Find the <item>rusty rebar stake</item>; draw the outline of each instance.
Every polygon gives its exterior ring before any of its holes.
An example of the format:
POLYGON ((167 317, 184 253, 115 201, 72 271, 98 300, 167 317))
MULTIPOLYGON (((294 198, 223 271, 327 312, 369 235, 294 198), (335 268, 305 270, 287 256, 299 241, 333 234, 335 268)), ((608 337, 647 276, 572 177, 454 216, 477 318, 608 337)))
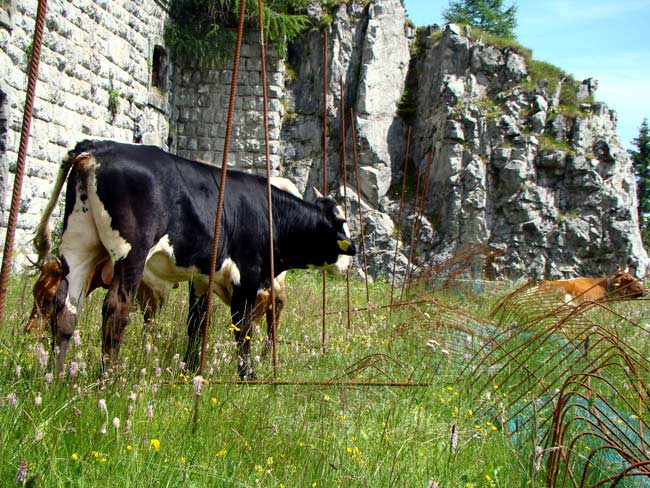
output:
POLYGON ((12 269, 13 251, 25 166, 31 126, 42 44, 47 6, 47 0, 39 0, 38 4, 29 70, 21 133, 15 175, 3 254, 2 265, 0 272, 0 327, 3 322, 9 278, 12 269))
MULTIPOLYGON (((214 278, 218 253, 218 248, 225 193, 228 160, 232 127, 232 120, 234 115, 236 91, 244 24, 246 2, 241 2, 240 7, 232 75, 230 95, 227 117, 219 192, 214 230, 214 235, 210 265, 208 287, 206 301, 206 308, 203 327, 201 355, 198 376, 203 376, 207 351, 207 344, 211 315, 214 278)), ((194 408, 192 432, 196 432, 198 417, 199 395, 196 395, 194 408)))
POLYGON ((355 179, 359 210, 359 225, 361 240, 365 286, 366 298, 366 307, 368 311, 368 325, 372 327, 372 319, 370 311, 371 306, 370 302, 368 276, 368 271, 363 220, 362 196, 360 186, 359 167, 357 150, 354 112, 350 108, 350 122, 352 145, 355 174, 355 179))
MULTIPOLYGON (((323 195, 327 197, 328 191, 327 151, 327 90, 328 64, 327 48, 328 50, 328 32, 326 26, 324 30, 323 55, 323 91, 322 96, 323 110, 322 114, 323 132, 322 136, 323 166, 323 195)), ((327 280, 325 271, 322 271, 322 344, 323 350, 325 350, 327 337, 326 324, 327 295, 326 290, 326 286, 327 280)))
POLYGON ((277 332, 275 298, 275 279, 273 225, 272 200, 270 156, 268 120, 268 96, 266 62, 264 31, 264 23, 263 0, 258 0, 260 45, 261 67, 261 72, 263 99, 263 116, 265 143, 265 153, 267 184, 268 216, 269 224, 269 246, 270 268, 270 289, 271 309, 272 351, 273 359, 274 379, 277 380, 278 376, 278 369, 277 332))
POLYGON ((411 127, 409 126, 407 133, 407 142, 403 167, 403 178, 401 195, 400 200, 400 204, 396 226, 397 230, 392 271, 391 288, 390 299, 389 318, 388 317, 389 324, 392 316, 392 309, 394 297, 394 293, 396 265, 398 252, 402 217, 407 180, 407 174, 411 137, 411 127))
MULTIPOLYGON (((348 220, 347 182, 346 153, 345 143, 346 141, 345 116, 344 86, 342 76, 340 79, 340 103, 341 107, 340 110, 341 124, 340 128, 341 132, 341 162, 343 182, 343 194, 344 212, 345 220, 348 220)), ((350 276, 349 269, 346 269, 346 288, 347 310, 347 328, 351 329, 351 313, 350 290, 350 276)))

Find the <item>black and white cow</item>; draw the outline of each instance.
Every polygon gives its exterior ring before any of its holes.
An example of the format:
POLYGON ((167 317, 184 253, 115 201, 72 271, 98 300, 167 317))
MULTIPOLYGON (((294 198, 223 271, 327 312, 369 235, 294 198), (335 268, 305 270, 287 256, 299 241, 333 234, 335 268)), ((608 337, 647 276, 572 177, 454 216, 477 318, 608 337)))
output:
MULTIPOLYGON (((203 330, 214 225, 221 173, 218 168, 177 157, 155 147, 87 140, 79 142, 62 164, 51 200, 37 229, 34 244, 41 260, 50 254, 49 220, 64 183, 67 179, 63 234, 60 249, 64 275, 55 295, 55 313, 52 321, 53 339, 59 371, 64 368, 66 351, 85 297, 86 281, 98 263, 108 257, 101 271, 101 279, 109 287, 103 306, 103 357, 115 362, 128 319, 129 303, 141 280, 155 292, 164 296, 176 282, 190 281, 188 327, 189 341, 185 359, 189 368, 197 368, 200 338, 203 330)), ((242 378, 254 376, 250 356, 251 319, 257 293, 270 285, 267 190, 265 178, 236 171, 228 171, 215 279, 215 293, 230 306, 238 347, 239 373, 242 378)), ((322 268, 333 273, 343 273, 356 251, 341 210, 331 197, 319 197, 313 205, 283 191, 272 188, 275 274, 294 268, 322 268)))

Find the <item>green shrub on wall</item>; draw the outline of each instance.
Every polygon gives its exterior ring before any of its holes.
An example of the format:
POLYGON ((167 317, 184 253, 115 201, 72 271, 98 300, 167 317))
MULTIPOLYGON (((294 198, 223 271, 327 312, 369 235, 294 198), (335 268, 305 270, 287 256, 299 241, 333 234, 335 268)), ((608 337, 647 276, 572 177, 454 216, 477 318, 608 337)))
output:
MULTIPOLYGON (((170 6, 170 15, 173 21, 165 27, 165 41, 177 54, 200 65, 207 66, 218 64, 230 58, 234 50, 235 33, 233 29, 237 24, 239 5, 238 0, 172 0, 170 6)), ((265 33, 267 42, 275 47, 283 55, 287 42, 292 40, 310 25, 309 18, 300 12, 307 4, 307 0, 272 0, 265 3, 264 8, 265 33)), ((256 30, 258 25, 258 8, 256 0, 247 0, 245 26, 249 29, 256 30)))

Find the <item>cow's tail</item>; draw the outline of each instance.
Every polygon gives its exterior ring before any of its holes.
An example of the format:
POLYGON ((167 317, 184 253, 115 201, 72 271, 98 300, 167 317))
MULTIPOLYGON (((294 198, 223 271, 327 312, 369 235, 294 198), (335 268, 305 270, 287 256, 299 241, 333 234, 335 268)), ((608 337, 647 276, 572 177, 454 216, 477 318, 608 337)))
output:
POLYGON ((38 257, 35 266, 40 268, 45 261, 50 259, 52 247, 50 220, 56 206, 64 184, 67 179, 74 164, 89 155, 86 153, 79 153, 72 150, 62 162, 54 185, 51 197, 35 230, 35 236, 33 240, 33 245, 38 257))

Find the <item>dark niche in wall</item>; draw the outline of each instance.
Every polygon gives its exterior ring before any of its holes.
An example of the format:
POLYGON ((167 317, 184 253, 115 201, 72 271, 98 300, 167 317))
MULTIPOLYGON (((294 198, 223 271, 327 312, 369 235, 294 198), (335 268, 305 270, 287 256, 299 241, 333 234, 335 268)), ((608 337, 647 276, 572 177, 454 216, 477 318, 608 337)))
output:
POLYGON ((167 80, 168 58, 166 51, 161 45, 155 45, 153 51, 152 65, 151 84, 154 87, 164 91, 167 89, 167 80))

